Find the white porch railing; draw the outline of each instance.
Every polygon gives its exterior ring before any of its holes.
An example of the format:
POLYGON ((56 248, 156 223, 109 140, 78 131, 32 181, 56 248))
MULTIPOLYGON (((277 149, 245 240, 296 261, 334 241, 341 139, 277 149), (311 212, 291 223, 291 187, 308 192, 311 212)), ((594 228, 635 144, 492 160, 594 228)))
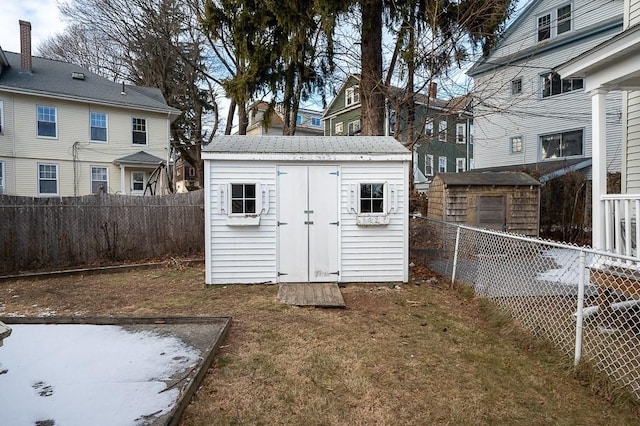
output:
POLYGON ((605 245, 604 249, 609 252, 632 257, 638 257, 637 247, 640 247, 640 194, 607 194, 601 196, 601 200, 604 204, 605 220, 604 239, 605 245))

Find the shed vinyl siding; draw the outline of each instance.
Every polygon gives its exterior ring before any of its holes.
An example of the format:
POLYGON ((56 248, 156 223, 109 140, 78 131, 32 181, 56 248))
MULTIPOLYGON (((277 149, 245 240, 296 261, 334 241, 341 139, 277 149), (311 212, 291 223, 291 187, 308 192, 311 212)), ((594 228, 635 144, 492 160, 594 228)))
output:
POLYGON ((211 213, 208 219, 210 224, 206 229, 209 234, 209 257, 211 264, 207 266, 207 273, 211 275, 211 284, 277 282, 276 259, 276 167, 274 163, 266 162, 250 162, 206 161, 211 164, 208 176, 210 184, 209 191, 211 213), (218 210, 221 185, 225 187, 232 182, 250 183, 255 182, 260 184, 262 190, 268 190, 269 196, 268 204, 269 210, 267 214, 261 215, 260 226, 229 226, 226 222, 227 216, 218 210))
POLYGON ((627 125, 626 129, 627 145, 627 155, 626 192, 635 194, 640 193, 640 91, 628 92, 627 98, 627 125))
MULTIPOLYGON (((373 168, 366 162, 363 163, 349 163, 341 165, 341 214, 340 223, 341 257, 340 282, 359 282, 366 281, 375 282, 406 281, 405 268, 406 244, 405 235, 407 200, 408 194, 403 189, 405 185, 404 169, 399 163, 391 164, 377 164, 373 168), (397 192, 397 210, 389 214, 389 224, 380 226, 361 226, 356 224, 357 214, 351 208, 351 190, 362 182, 385 182, 389 185, 393 185, 397 192)), ((391 197, 391 192, 387 191, 388 197, 391 197)))

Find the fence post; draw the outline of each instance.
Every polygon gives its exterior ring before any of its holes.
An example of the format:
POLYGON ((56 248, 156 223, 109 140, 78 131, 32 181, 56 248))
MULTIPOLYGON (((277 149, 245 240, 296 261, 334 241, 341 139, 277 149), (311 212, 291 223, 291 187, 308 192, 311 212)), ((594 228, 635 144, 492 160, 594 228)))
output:
POLYGON ((456 271, 458 255, 459 244, 460 234, 460 226, 457 227, 457 228, 455 244, 454 253, 454 257, 452 273, 452 283, 455 283, 456 275, 456 271))
POLYGON ((583 330, 583 314, 584 300, 585 278, 585 252, 581 249, 579 257, 579 280, 578 295, 576 317, 576 339, 575 344, 574 367, 577 367, 581 359, 583 330))

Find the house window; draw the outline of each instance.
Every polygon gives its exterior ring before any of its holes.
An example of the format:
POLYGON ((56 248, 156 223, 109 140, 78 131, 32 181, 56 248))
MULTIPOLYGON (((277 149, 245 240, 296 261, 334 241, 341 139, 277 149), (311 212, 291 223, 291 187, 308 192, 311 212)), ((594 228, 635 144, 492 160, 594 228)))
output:
POLYGON ((303 116, 301 114, 297 114, 296 117, 296 123, 298 124, 302 124, 303 122, 303 116))
POLYGON ((359 103, 359 86, 355 85, 345 90, 345 104, 347 107, 357 103, 359 103))
POLYGON ((523 148, 522 138, 521 136, 518 136, 510 138, 510 143, 511 153, 521 153, 523 148))
POLYGON ((134 193, 143 193, 145 188, 145 173, 143 172, 132 172, 131 177, 131 192, 134 193))
POLYGON ((446 173, 447 171, 447 157, 445 157, 441 156, 440 158, 439 156, 438 167, 438 171, 441 173, 446 173))
POLYGON ((425 122, 425 130, 424 132, 426 137, 432 137, 433 135, 433 119, 431 118, 427 118, 425 122))
POLYGON ((0 134, 2 134, 4 130, 4 126, 3 111, 4 111, 3 106, 3 102, 4 101, 0 100, 0 134))
POLYGON ((90 137, 92 142, 107 142, 107 114, 103 113, 95 112, 90 112, 90 137))
POLYGON ((561 79, 557 73, 552 72, 541 76, 542 90, 542 97, 544 98, 572 91, 583 89, 584 85, 583 79, 561 79))
POLYGON ((37 137, 57 138, 57 112, 55 107, 37 105, 37 137))
POLYGON ((457 123, 456 126, 456 142, 459 143, 465 143, 466 141, 466 127, 464 123, 457 123))
POLYGON ((538 28, 537 32, 538 36, 537 38, 538 42, 551 38, 551 15, 549 12, 548 14, 538 17, 538 28))
POLYGON ((461 173, 466 171, 466 159, 464 158, 456 158, 456 171, 457 173, 461 173))
POLYGON ((439 128, 438 137, 440 141, 445 141, 446 143, 447 137, 447 124, 446 120, 443 120, 439 121, 439 128))
POLYGON ((342 134, 343 132, 343 122, 340 122, 335 124, 335 134, 338 135, 342 134))
POLYGON ((132 143, 139 145, 147 145, 147 138, 146 119, 136 118, 132 118, 132 143))
POLYGON ((108 168, 100 166, 91 166, 91 193, 108 193, 108 168))
POLYGON ((542 15, 537 17, 537 41, 540 42, 560 35, 571 31, 572 27, 572 6, 571 3, 565 4, 542 15))
POLYGON ((351 136, 356 134, 360 132, 360 120, 354 120, 356 121, 349 122, 348 125, 348 135, 351 136))
POLYGON ((5 166, 3 161, 0 161, 0 194, 4 194, 5 192, 5 166))
POLYGON ((321 119, 317 117, 312 117, 311 120, 311 125, 316 127, 321 126, 321 119))
POLYGON ((256 192, 256 184, 231 184, 231 214, 255 214, 257 201, 256 192))
POLYGON ((576 130, 565 132, 540 136, 541 156, 542 159, 549 159, 583 155, 583 130, 576 130))
POLYGON ((38 164, 38 195, 58 195, 58 164, 38 164))
POLYGON ((518 78, 511 81, 511 95, 513 96, 522 93, 522 78, 518 78))
POLYGON ((434 175, 433 168, 433 155, 427 154, 425 157, 425 176, 432 176, 434 175))
POLYGON ((388 135, 393 136, 395 133, 395 129, 397 118, 397 114, 395 109, 394 108, 390 108, 388 112, 388 135))
POLYGON ((384 183, 367 183, 365 184, 360 184, 360 213, 384 213, 384 183))

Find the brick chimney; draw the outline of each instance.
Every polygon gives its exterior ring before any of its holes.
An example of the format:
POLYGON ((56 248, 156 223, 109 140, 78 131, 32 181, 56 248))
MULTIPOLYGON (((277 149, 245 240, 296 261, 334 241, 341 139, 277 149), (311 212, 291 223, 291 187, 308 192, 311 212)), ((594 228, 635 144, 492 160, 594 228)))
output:
POLYGON ((27 72, 32 72, 31 40, 31 24, 27 21, 19 20, 20 30, 21 66, 21 70, 27 72))
POLYGON ((437 83, 435 82, 430 82, 429 87, 429 98, 432 99, 436 99, 437 97, 437 83))

